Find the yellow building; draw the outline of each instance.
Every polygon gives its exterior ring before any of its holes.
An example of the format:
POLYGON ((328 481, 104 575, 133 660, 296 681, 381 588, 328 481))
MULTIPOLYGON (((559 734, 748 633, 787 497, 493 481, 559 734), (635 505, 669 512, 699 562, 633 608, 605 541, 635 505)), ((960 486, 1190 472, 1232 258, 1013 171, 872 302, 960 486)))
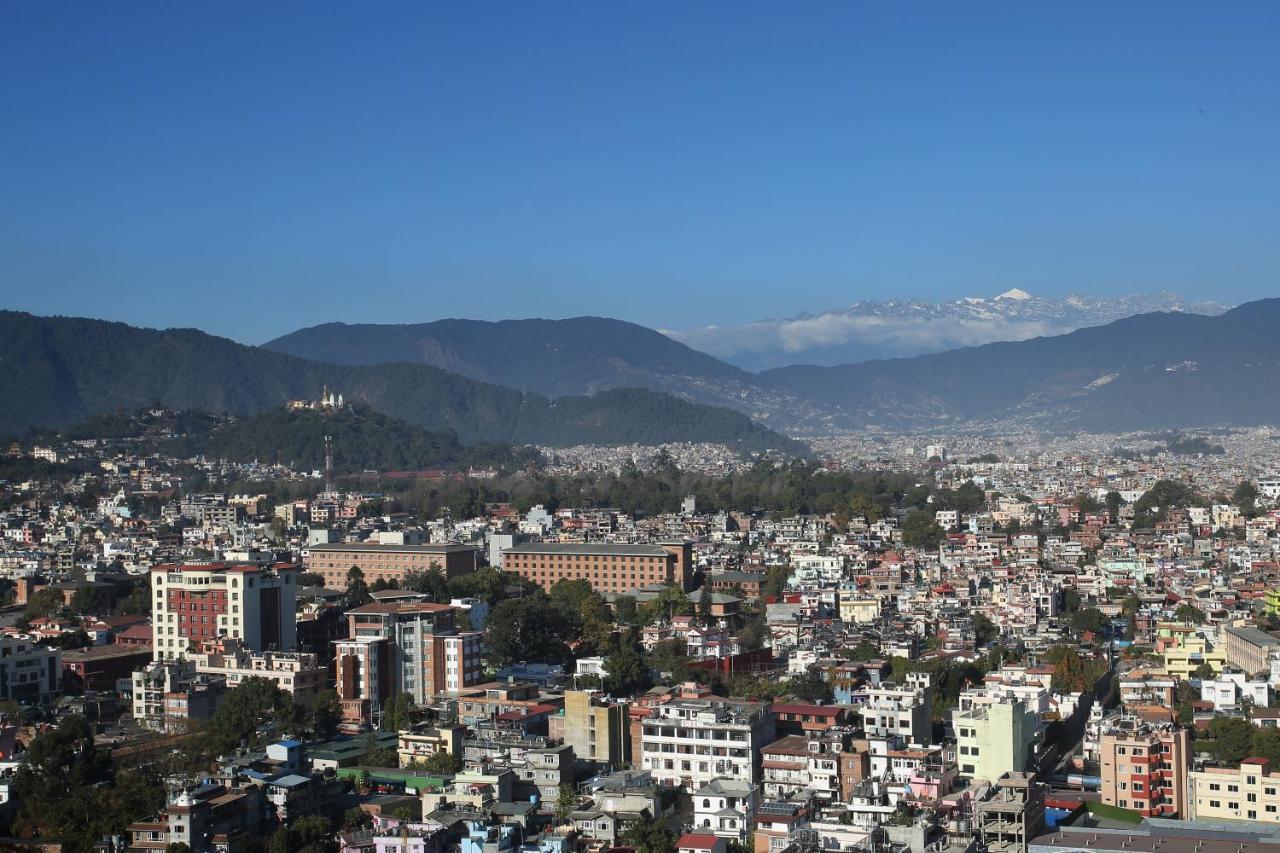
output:
POLYGON ((1272 615, 1280 615, 1280 588, 1272 587, 1267 590, 1264 599, 1264 609, 1267 614, 1272 615))
POLYGON ((874 622, 880 617, 883 604, 882 600, 873 596, 846 595, 842 593, 839 602, 839 609, 841 621, 846 623, 867 624, 874 622))
POLYGON ((1170 675, 1180 679, 1189 679, 1200 666, 1208 664, 1216 675, 1227 661, 1225 651, 1212 650, 1207 641, 1199 635, 1181 634, 1178 645, 1167 648, 1164 652, 1165 669, 1170 675))
POLYGON ((1235 768, 1209 768, 1189 773, 1191 820, 1231 820, 1252 821, 1275 824, 1280 823, 1280 775, 1267 772, 1267 758, 1248 758, 1235 768))

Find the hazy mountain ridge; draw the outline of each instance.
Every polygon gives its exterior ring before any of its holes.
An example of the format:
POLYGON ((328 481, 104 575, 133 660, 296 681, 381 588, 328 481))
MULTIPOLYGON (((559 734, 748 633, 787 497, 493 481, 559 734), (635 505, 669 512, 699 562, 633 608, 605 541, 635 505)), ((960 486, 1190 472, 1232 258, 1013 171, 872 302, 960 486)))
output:
POLYGON ((969 297, 940 301, 907 299, 861 300, 843 308, 734 326, 717 326, 665 332, 673 338, 749 370, 764 370, 801 363, 829 366, 886 358, 907 357, 967 346, 1062 334, 1144 313, 1173 311, 1213 316, 1228 309, 1213 301, 1186 300, 1167 292, 1100 297, 1072 295, 1062 299, 1045 298, 1014 288, 992 298, 969 297))
POLYGON ((579 317, 562 320, 528 319, 491 322, 453 319, 403 325, 330 323, 302 329, 264 344, 264 348, 322 362, 346 365, 368 365, 396 362, 423 363, 477 380, 554 397, 588 394, 623 388, 641 388, 674 395, 704 404, 730 407, 778 430, 821 421, 833 414, 814 402, 798 398, 746 371, 691 348, 649 328, 621 320, 595 317, 579 317))
POLYGON ((430 430, 453 430, 462 442, 534 443, 546 445, 648 443, 675 441, 718 441, 752 450, 781 449, 796 452, 803 447, 728 409, 711 407, 647 390, 617 390, 594 396, 572 396, 556 400, 476 381, 422 364, 332 365, 247 346, 191 329, 150 330, 100 320, 37 317, 26 313, 0 311, 0 393, 9 405, 0 408, 0 432, 19 432, 31 426, 70 424, 95 414, 134 410, 151 405, 249 415, 275 407, 291 399, 315 399, 326 385, 376 410, 430 430))
POLYGON ((960 349, 937 354, 829 367, 798 365, 764 372, 761 377, 791 391, 837 408, 850 423, 906 428, 991 424, 1012 421, 1043 428, 1102 431, 1229 424, 1242 425, 1280 423, 1280 395, 1265 392, 1280 387, 1280 342, 1274 331, 1280 323, 1280 299, 1251 302, 1216 317, 1176 313, 1144 314, 1063 335, 960 349))

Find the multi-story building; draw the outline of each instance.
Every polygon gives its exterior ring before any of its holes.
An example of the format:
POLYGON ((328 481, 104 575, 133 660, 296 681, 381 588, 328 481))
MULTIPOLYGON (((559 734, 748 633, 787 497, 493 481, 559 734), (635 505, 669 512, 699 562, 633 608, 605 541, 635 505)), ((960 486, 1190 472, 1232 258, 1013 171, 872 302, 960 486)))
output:
POLYGON ((132 716, 141 726, 167 732, 185 732, 191 721, 205 721, 211 718, 227 687, 223 677, 197 673, 194 661, 179 659, 170 661, 154 661, 133 673, 131 701, 132 716))
POLYGON ((1189 812, 1186 818, 1195 821, 1236 820, 1274 824, 1280 823, 1280 775, 1270 772, 1267 758, 1245 758, 1238 767, 1215 767, 1189 772, 1188 777, 1188 794, 1189 812))
POLYGON ((979 837, 988 853, 1026 853, 1033 838, 1037 838, 1045 829, 1045 786, 1036 780, 1035 774, 1019 773, 1005 773, 995 781, 991 798, 977 804, 975 811, 979 837))
POLYGON ((703 785, 716 778, 726 778, 760 784, 760 750, 774 740, 775 725, 773 716, 766 703, 703 699, 677 699, 653 708, 651 715, 642 721, 642 769, 651 771, 655 781, 686 785, 690 789, 703 785))
POLYGON ((363 721, 368 722, 367 714, 391 695, 408 692, 418 705, 430 705, 437 693, 456 693, 480 682, 481 674, 481 635, 476 632, 458 632, 456 622, 457 608, 446 605, 416 601, 393 601, 367 604, 348 611, 349 639, 336 641, 338 693, 344 705, 344 717, 351 717, 359 709, 363 721))
POLYGON ((1280 652, 1280 639, 1257 628, 1245 626, 1227 626, 1222 629, 1221 638, 1222 649, 1225 653, 1226 663, 1240 668, 1247 675, 1255 675, 1259 673, 1270 673, 1270 656, 1280 652))
POLYGON ((1031 759, 1039 722, 1039 716, 1021 699, 1002 697, 987 704, 975 705, 967 710, 955 709, 952 720, 957 740, 957 760, 960 776, 993 782, 1007 773, 1019 773, 1026 770, 1031 759))
POLYGON ((171 794, 165 809, 155 818, 129 824, 130 850, 165 850, 179 844, 194 853, 233 853, 246 848, 260 830, 266 806, 264 788, 255 784, 232 788, 209 782, 171 794))
POLYGON ((242 642, 233 638, 221 637, 202 642, 199 651, 189 655, 198 672, 225 677, 228 688, 234 688, 247 678, 264 678, 273 682, 284 692, 292 694, 296 702, 307 703, 324 688, 326 672, 315 654, 300 652, 253 652, 245 648, 242 642))
POLYGON ((785 736, 762 748, 763 795, 768 799, 784 800, 801 791, 810 791, 820 800, 831 802, 840 799, 841 785, 842 756, 848 745, 848 736, 833 731, 825 734, 795 735, 785 736))
POLYGON ((60 650, 37 644, 28 637, 0 637, 0 700, 13 700, 24 699, 39 702, 62 690, 62 654, 60 650))
POLYGON ((424 762, 433 755, 442 752, 455 757, 460 763, 463 755, 463 744, 467 730, 466 726, 459 724, 443 724, 438 726, 424 727, 416 727, 411 730, 399 731, 398 736, 397 752, 400 767, 408 767, 415 762, 424 762))
POLYGON ((354 566, 360 569, 367 584, 380 580, 401 582, 408 575, 428 572, 436 568, 449 578, 473 571, 478 567, 480 550, 476 546, 453 543, 410 545, 361 542, 311 545, 304 558, 306 570, 324 576, 326 587, 341 588, 346 586, 348 573, 354 566))
POLYGON ((694 819, 693 824, 696 831, 708 832, 722 838, 742 842, 749 837, 756 807, 760 801, 760 788, 748 782, 726 779, 715 779, 693 792, 692 797, 694 819))
POLYGON ((559 579, 586 580, 599 592, 623 593, 654 584, 673 585, 684 590, 690 589, 693 574, 691 542, 681 542, 658 545, 593 543, 589 544, 559 543, 529 543, 516 545, 503 553, 503 568, 539 584, 547 592, 559 579))
POLYGON ((1104 804, 1135 810, 1147 817, 1185 817, 1188 813, 1188 770, 1190 758, 1188 731, 1171 724, 1150 723, 1131 718, 1121 718, 1107 725, 1100 738, 1101 798, 1104 804))
POLYGON ((227 637, 241 641, 246 648, 256 651, 291 651, 296 645, 296 566, 283 564, 272 567, 249 564, 204 562, 157 565, 151 569, 153 640, 153 659, 170 660, 182 657, 205 640, 227 637))
POLYGON ((915 672, 907 674, 907 683, 903 685, 887 682, 868 690, 866 700, 860 708, 864 728, 869 736, 882 738, 897 737, 910 744, 930 745, 932 741, 932 722, 933 698, 930 674, 922 672, 915 672))
POLYGON ((610 701, 590 691, 569 690, 565 692, 563 712, 559 717, 551 717, 552 736, 558 736, 573 747, 575 756, 580 760, 615 768, 626 765, 631 759, 627 704, 610 701), (557 733, 557 727, 563 730, 557 733))

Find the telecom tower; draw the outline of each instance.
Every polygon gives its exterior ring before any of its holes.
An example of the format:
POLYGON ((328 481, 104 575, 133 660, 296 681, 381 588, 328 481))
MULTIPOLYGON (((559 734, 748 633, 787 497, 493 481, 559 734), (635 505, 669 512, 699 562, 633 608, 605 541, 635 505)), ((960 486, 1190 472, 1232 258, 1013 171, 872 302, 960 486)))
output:
POLYGON ((332 437, 327 434, 324 438, 325 464, 325 481, 326 493, 333 494, 334 490, 333 481, 332 437))

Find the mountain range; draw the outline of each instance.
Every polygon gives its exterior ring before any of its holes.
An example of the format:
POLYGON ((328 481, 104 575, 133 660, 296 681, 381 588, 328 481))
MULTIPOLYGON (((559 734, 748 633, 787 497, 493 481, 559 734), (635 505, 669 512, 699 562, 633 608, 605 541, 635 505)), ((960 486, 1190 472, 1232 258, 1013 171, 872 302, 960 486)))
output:
MULTIPOLYGON (((154 403, 179 408, 253 415, 295 398, 314 399, 326 385, 367 406, 428 430, 451 430, 464 443, 602 444, 719 441, 750 449, 801 449, 774 429, 809 436, 870 428, 923 430, 991 428, 1018 425, 1051 430, 1105 431, 1280 423, 1280 337, 1280 299, 1247 303, 1215 316, 1169 311, 1142 314, 1064 334, 960 348, 940 353, 831 366, 791 365, 752 374, 636 324, 601 318, 485 322, 453 320, 394 326, 328 324, 296 332, 257 348, 187 329, 157 331, 104 322, 0 312, 0 392, 9 404, 0 409, 0 432, 40 424, 67 424, 91 414, 133 409, 154 403)), ((1034 297, 1005 293, 999 301, 1027 303, 1034 297)))
POLYGON ((665 333, 671 337, 745 369, 756 371, 801 363, 827 366, 878 359, 926 354, 966 346, 1061 334, 1143 313, 1166 311, 1212 315, 1221 314, 1227 307, 1212 301, 1189 301, 1167 292, 1099 297, 1072 295, 1062 299, 1044 298, 1014 287, 992 298, 968 297, 936 302, 916 299, 862 300, 843 308, 775 320, 764 320, 743 325, 713 326, 665 333))
POLYGON ((747 450, 803 451, 803 446, 752 421, 741 413, 643 389, 613 389, 594 395, 570 395, 554 399, 482 382, 423 364, 334 365, 249 346, 191 329, 149 330, 113 322, 0 311, 0 417, 0 434, 19 432, 31 426, 64 426, 96 414, 136 410, 151 405, 245 415, 266 411, 294 399, 316 399, 325 387, 342 391, 348 399, 430 431, 450 430, 464 443, 571 445, 699 441, 722 442, 747 450))

